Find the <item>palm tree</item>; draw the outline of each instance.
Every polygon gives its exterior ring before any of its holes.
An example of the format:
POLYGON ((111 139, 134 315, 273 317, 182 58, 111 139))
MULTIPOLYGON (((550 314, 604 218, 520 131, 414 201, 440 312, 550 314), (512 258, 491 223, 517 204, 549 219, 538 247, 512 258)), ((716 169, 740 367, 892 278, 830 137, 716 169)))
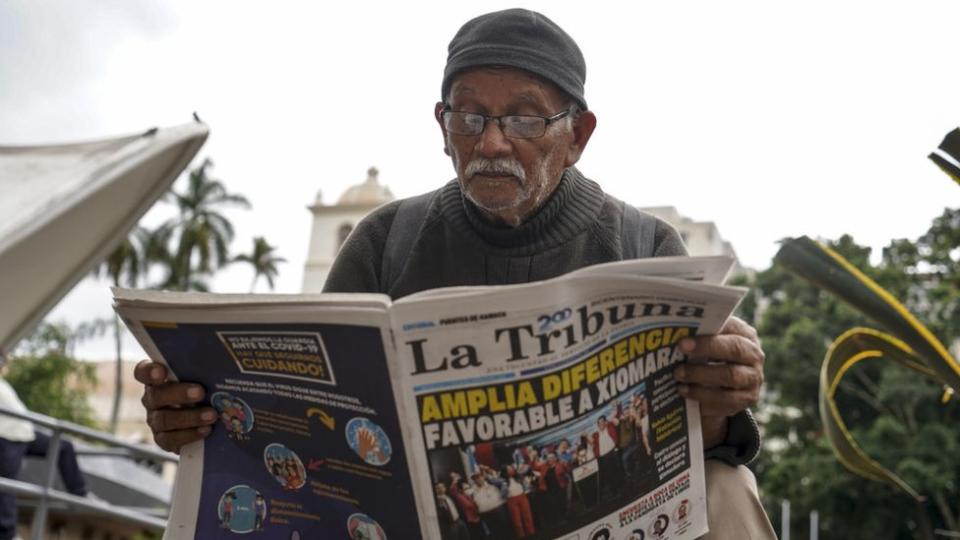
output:
MULTIPOLYGON (((136 287, 142 278, 146 276, 148 269, 149 246, 151 242, 151 232, 138 225, 94 270, 94 275, 98 277, 104 274, 110 278, 114 286, 118 287, 123 286, 136 287)), ((113 320, 113 328, 116 356, 114 397, 110 417, 110 432, 115 433, 117 428, 122 392, 122 327, 119 316, 115 314, 113 320)))
POLYGON ((271 290, 274 288, 274 279, 277 275, 278 271, 276 267, 277 263, 286 262, 285 258, 275 256, 273 253, 276 247, 271 245, 262 237, 255 237, 253 240, 253 251, 249 254, 241 254, 233 258, 233 262, 245 262, 250 264, 254 270, 254 276, 251 283, 250 292, 252 293, 258 280, 261 276, 265 278, 271 290))
POLYGON ((176 238, 176 249, 170 256, 168 262, 169 274, 163 286, 179 290, 207 290, 206 284, 202 278, 230 261, 228 246, 233 239, 234 231, 232 224, 220 211, 221 207, 232 205, 249 208, 250 204, 243 195, 229 194, 221 182, 208 176, 208 170, 214 165, 208 157, 201 165, 190 172, 186 190, 181 193, 174 190, 169 193, 179 210, 179 216, 164 223, 157 232, 158 244, 162 246, 176 238))
MULTIPOLYGON (((152 265, 159 264, 166 268, 167 273, 159 288, 171 288, 179 290, 208 290, 203 278, 230 261, 228 247, 233 237, 233 225, 219 211, 219 207, 232 204, 249 208, 249 202, 242 196, 228 193, 222 183, 208 176, 208 171, 214 164, 207 158, 201 165, 190 172, 186 189, 182 194, 172 189, 168 196, 177 204, 179 216, 164 223, 153 232, 138 225, 93 272, 98 276, 106 274, 116 286, 136 287, 146 278, 152 265), (176 251, 171 251, 169 246, 176 246, 176 251)), ((118 316, 114 318, 114 330, 116 357, 116 378, 110 424, 112 432, 116 430, 122 393, 122 326, 118 316)), ((271 272, 267 280, 271 283, 277 269, 272 264, 283 260, 270 259, 269 253, 273 248, 264 242, 268 248, 265 272, 271 272)))

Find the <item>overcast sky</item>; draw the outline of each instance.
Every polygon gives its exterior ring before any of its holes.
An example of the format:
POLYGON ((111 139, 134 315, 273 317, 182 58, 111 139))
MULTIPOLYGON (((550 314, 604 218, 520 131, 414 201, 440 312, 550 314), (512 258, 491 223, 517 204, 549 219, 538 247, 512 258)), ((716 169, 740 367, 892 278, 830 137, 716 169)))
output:
MULTIPOLYGON (((960 72, 956 65, 960 3, 955 0, 900 2, 838 2, 700 1, 609 3, 594 2, 374 3, 209 2, 101 1, 94 2, 7 0, 0 2, 0 144, 34 144, 107 137, 187 122, 196 110, 213 132, 200 157, 214 158, 214 176, 253 201, 253 210, 230 212, 237 226, 236 248, 247 250, 253 235, 264 235, 286 257, 276 290, 299 291, 311 223, 307 207, 320 189, 329 204, 373 166, 398 197, 434 189, 453 175, 433 116, 449 40, 464 21, 483 12, 520 5, 543 12, 567 30, 582 48, 588 65, 586 96, 599 124, 579 167, 609 192, 639 206, 672 205, 693 219, 714 221, 748 267, 767 267, 780 238, 804 234, 831 239, 845 232, 878 249, 895 237, 917 237, 945 207, 960 204, 960 189, 924 157, 960 122, 960 72)), ((87 280, 56 309, 52 317, 76 321, 110 314, 106 284, 87 280)), ((246 268, 236 268, 214 282, 217 291, 246 291, 252 276, 246 268)), ((107 343, 80 348, 84 356, 102 358, 111 354, 107 343)))

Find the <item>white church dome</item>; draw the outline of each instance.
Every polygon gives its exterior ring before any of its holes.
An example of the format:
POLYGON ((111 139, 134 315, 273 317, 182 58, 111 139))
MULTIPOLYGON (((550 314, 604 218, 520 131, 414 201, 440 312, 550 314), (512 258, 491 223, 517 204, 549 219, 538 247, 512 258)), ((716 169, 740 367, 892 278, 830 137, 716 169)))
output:
POLYGON ((394 200, 394 196, 388 187, 380 184, 378 178, 379 171, 374 166, 367 170, 368 176, 364 182, 350 187, 343 194, 337 202, 338 205, 377 205, 394 200))

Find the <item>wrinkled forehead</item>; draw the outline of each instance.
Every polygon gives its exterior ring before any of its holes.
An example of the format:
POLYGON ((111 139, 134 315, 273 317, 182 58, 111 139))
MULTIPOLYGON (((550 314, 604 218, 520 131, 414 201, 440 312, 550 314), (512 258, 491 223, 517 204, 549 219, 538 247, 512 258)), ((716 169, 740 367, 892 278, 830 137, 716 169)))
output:
POLYGON ((448 94, 445 99, 448 104, 459 98, 480 98, 487 97, 488 89, 485 85, 493 78, 504 85, 508 90, 511 96, 520 101, 526 100, 539 103, 554 103, 562 105, 572 104, 574 100, 555 84, 531 72, 511 67, 494 65, 469 68, 457 73, 452 80, 448 94))

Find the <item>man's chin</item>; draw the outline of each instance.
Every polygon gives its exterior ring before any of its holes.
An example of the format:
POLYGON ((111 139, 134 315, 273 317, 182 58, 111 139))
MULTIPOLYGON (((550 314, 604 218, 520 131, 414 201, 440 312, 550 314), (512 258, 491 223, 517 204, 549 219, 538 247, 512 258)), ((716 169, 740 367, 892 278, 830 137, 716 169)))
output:
POLYGON ((495 223, 517 226, 520 222, 519 210, 522 202, 519 198, 486 197, 475 192, 467 191, 465 196, 474 206, 478 208, 487 219, 495 223))
POLYGON ((515 196, 503 196, 503 193, 488 193, 483 190, 470 189, 466 191, 467 198, 476 206, 480 209, 492 214, 507 213, 515 210, 521 206, 522 198, 518 192, 515 196))
POLYGON ((484 208, 504 208, 517 205, 525 196, 525 183, 515 176, 509 175, 500 176, 476 174, 468 178, 466 182, 461 182, 462 189, 480 206, 482 201, 484 208))

